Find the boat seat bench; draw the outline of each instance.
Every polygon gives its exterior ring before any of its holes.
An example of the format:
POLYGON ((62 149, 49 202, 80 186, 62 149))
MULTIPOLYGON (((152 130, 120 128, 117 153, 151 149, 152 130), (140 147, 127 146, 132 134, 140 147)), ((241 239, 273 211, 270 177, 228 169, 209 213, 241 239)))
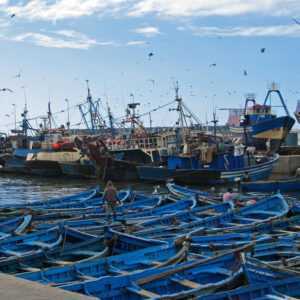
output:
POLYGON ((198 289, 202 287, 203 285, 200 284, 196 282, 186 279, 181 279, 174 278, 170 279, 174 282, 175 282, 185 287, 192 289, 198 289))
POLYGON ((159 295, 150 291, 143 289, 139 287, 135 287, 131 286, 126 288, 127 290, 136 294, 143 297, 148 298, 158 298, 159 296, 159 295))

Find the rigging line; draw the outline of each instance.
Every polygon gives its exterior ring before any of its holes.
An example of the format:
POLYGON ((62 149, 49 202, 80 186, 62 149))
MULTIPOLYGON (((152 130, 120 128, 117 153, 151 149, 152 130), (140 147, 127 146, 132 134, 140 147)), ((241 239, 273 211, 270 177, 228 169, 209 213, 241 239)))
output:
MULTIPOLYGON (((169 106, 177 101, 174 100, 170 102, 159 106, 142 114, 141 114, 137 117, 141 117, 149 115, 149 113, 151 113, 161 109, 165 107, 169 106)), ((116 118, 114 119, 116 120, 123 119, 127 117, 127 115, 124 116, 116 118)))

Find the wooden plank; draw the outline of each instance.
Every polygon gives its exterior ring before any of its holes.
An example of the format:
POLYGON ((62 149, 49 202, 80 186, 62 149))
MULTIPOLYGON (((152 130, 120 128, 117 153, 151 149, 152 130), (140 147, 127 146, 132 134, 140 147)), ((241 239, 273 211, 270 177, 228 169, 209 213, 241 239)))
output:
POLYGON ((26 272, 37 272, 41 270, 42 269, 36 268, 35 268, 27 266, 21 266, 21 269, 19 270, 26 272))
POLYGON ((197 289, 202 288, 200 287, 204 285, 201 285, 196 282, 185 279, 183 280, 176 280, 176 282, 182 285, 191 289, 197 289))
POLYGON ((60 266, 69 265, 73 263, 73 262, 58 260, 47 260, 46 263, 47 263, 60 266))
POLYGON ((86 250, 81 250, 79 251, 72 251, 72 254, 77 255, 92 256, 100 255, 98 254, 101 252, 86 250))
POLYGON ((97 278, 95 277, 84 275, 78 275, 77 277, 82 280, 86 281, 90 280, 94 280, 97 278))
POLYGON ((233 218, 241 221, 243 220, 248 221, 255 222, 262 221, 259 219, 251 218, 239 216, 236 216, 233 218))
POLYGON ((134 293, 143 297, 150 298, 157 298, 160 296, 157 294, 152 292, 141 288, 131 287, 127 287, 126 289, 134 293))

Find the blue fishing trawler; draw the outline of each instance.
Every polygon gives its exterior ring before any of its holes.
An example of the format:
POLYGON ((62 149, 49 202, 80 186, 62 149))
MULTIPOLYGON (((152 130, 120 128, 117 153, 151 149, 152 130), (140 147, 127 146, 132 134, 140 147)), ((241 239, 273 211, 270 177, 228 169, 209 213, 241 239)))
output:
POLYGON ((257 150, 267 150, 274 153, 277 152, 282 143, 285 139, 296 121, 291 117, 282 95, 276 84, 273 83, 271 88, 269 89, 266 97, 262 105, 257 103, 253 94, 249 94, 246 99, 244 111, 240 118, 240 125, 235 127, 230 127, 230 131, 237 134, 244 135, 245 143, 250 146, 255 146, 257 150), (277 117, 272 111, 271 94, 277 94, 281 103, 280 107, 282 107, 287 115, 277 117))

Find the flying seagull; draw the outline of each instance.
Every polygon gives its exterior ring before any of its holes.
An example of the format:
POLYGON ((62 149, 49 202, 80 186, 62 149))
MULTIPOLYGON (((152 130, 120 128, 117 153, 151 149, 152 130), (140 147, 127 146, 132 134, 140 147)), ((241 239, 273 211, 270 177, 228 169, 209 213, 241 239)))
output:
POLYGON ((151 60, 151 59, 154 55, 153 51, 152 53, 151 51, 148 55, 148 59, 151 60))
POLYGON ((19 73, 14 76, 12 77, 15 78, 19 78, 20 80, 21 76, 21 73, 19 73))
POLYGON ((300 25, 300 21, 295 18, 293 18, 293 20, 296 24, 300 25))
POLYGON ((9 92, 13 93, 13 90, 12 90, 8 88, 2 88, 1 87, 0 92, 9 92))

